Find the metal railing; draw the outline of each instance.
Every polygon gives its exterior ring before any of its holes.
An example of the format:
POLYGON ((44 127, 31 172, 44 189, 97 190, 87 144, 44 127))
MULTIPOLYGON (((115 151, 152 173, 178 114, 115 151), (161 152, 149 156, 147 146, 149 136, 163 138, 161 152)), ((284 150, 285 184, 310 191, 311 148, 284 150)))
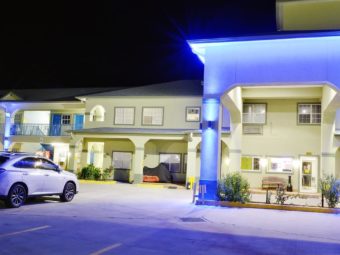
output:
POLYGON ((65 131, 73 130, 72 129, 72 125, 61 125, 39 124, 12 124, 11 126, 10 133, 11 135, 24 136, 68 136, 71 134, 65 131))

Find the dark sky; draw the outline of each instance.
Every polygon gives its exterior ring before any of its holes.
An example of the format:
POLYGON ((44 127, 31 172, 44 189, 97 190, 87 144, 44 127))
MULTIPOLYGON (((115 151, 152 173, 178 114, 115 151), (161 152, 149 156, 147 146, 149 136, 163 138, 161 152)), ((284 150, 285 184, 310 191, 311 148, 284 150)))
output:
POLYGON ((31 0, 26 6, 18 3, 5 9, 1 22, 0 81, 1 88, 27 88, 113 86, 134 86, 181 79, 203 79, 203 66, 191 52, 186 43, 187 39, 208 38, 271 33, 276 31, 275 16, 275 1, 271 0, 178 1, 105 1, 100 0, 90 3, 84 2, 66 1, 61 5, 52 6, 50 2, 60 1, 46 1, 49 5, 33 5, 31 0))

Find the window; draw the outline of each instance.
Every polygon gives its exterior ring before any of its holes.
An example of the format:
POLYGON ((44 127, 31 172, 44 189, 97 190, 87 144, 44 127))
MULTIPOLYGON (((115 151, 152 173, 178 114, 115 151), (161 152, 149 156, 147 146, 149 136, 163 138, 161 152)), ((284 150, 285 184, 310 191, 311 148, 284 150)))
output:
POLYGON ((38 159, 34 158, 25 158, 15 163, 13 166, 17 168, 37 168, 38 163, 39 163, 38 159))
POLYGON ((243 104, 243 123, 248 124, 265 124, 266 122, 266 104, 250 104, 247 103, 243 104))
POLYGON ((114 169, 131 169, 132 167, 132 153, 130 152, 113 152, 112 163, 112 167, 113 165, 114 169))
POLYGON ((269 171, 267 172, 278 173, 292 173, 293 169, 293 158, 285 157, 272 157, 274 158, 270 158, 270 164, 269 171))
POLYGON ((321 122, 321 104, 298 104, 298 124, 320 124, 321 122))
POLYGON ((90 121, 96 122, 100 122, 104 121, 104 118, 105 110, 102 106, 98 105, 96 106, 91 110, 90 115, 90 121))
POLYGON ((254 156, 242 156, 241 161, 241 170, 244 171, 260 171, 260 157, 254 156))
POLYGON ((200 120, 200 107, 186 107, 186 121, 189 122, 199 122, 200 120))
POLYGON ((143 107, 142 120, 142 124, 145 125, 163 125, 163 107, 143 107))
POLYGON ((40 165, 39 163, 38 168, 45 170, 55 170, 53 171, 57 170, 57 166, 51 162, 47 160, 43 159, 39 159, 40 161, 40 165))
POLYGON ((70 125, 71 123, 71 115, 62 115, 62 117, 61 124, 64 125, 70 125))
POLYGON ((161 153, 160 156, 160 163, 162 163, 166 165, 170 172, 176 173, 180 173, 181 171, 181 154, 169 153, 171 154, 165 153, 161 153))
POLYGON ((134 123, 135 108, 133 107, 115 107, 115 111, 114 122, 115 125, 133 125, 134 123))

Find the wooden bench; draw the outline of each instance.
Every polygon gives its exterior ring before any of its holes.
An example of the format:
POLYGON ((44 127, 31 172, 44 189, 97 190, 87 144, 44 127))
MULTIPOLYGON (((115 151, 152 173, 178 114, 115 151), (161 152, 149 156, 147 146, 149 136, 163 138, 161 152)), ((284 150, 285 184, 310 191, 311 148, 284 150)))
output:
POLYGON ((284 178, 275 176, 266 176, 262 178, 262 189, 266 188, 270 188, 285 187, 287 185, 287 181, 284 178))

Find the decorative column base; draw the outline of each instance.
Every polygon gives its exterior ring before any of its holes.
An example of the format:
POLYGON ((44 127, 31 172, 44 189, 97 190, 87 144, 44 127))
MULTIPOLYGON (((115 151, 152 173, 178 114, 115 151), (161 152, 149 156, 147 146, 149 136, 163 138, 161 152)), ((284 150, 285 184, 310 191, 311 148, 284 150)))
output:
POLYGON ((199 200, 217 200, 217 181, 204 180, 200 180, 199 185, 200 185, 199 190, 199 200))

